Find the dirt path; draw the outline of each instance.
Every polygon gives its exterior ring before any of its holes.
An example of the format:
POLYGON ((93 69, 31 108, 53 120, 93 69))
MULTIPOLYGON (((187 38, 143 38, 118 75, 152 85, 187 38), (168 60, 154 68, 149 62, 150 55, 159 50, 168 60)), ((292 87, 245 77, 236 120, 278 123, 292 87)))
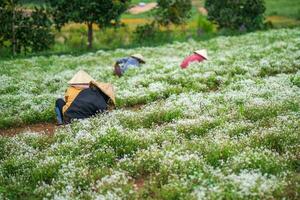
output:
POLYGON ((208 12, 204 7, 198 7, 198 10, 202 15, 207 16, 208 12))
POLYGON ((58 126, 56 124, 52 123, 37 123, 39 124, 26 125, 19 127, 14 127, 6 129, 0 129, 0 135, 3 136, 13 136, 21 133, 28 132, 34 132, 49 135, 53 135, 55 131, 55 130, 58 126))
MULTIPOLYGON (((0 129, 0 136, 13 136, 21 133, 28 132, 28 131, 33 132, 49 135, 53 135, 55 131, 58 127, 55 123, 45 123, 42 122, 38 123, 29 125, 25 125, 18 127, 13 127, 5 129, 0 129)), ((137 111, 141 109, 145 105, 143 104, 136 104, 136 105, 125 107, 124 108, 124 109, 133 111, 137 111)))
POLYGON ((128 10, 130 12, 128 13, 134 14, 138 14, 143 13, 149 11, 153 9, 157 6, 157 3, 155 2, 153 3, 148 3, 144 5, 140 6, 142 5, 138 5, 133 7, 128 10))

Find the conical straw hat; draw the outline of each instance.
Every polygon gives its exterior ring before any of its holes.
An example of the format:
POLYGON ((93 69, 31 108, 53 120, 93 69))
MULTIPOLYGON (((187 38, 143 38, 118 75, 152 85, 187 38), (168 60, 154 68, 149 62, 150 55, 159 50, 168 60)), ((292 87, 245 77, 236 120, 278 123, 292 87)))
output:
POLYGON ((78 71, 68 83, 69 84, 88 84, 92 81, 94 81, 94 80, 89 74, 82 70, 78 71))
POLYGON ((131 55, 131 57, 136 58, 142 62, 143 63, 145 63, 145 59, 144 58, 141 54, 135 54, 131 55))
POLYGON ((91 81, 90 84, 95 85, 97 87, 110 98, 114 106, 116 105, 115 98, 115 94, 114 89, 112 84, 99 82, 93 81, 91 81))
POLYGON ((208 58, 207 51, 204 49, 200 49, 202 50, 198 50, 193 53, 195 53, 203 57, 207 60, 208 60, 208 58))

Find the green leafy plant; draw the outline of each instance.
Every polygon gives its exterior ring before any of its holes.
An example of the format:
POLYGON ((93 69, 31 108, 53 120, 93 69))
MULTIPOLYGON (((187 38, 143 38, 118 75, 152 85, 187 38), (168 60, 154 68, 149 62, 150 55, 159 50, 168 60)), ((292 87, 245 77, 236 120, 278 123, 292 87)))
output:
POLYGON ((198 30, 198 35, 202 34, 203 33, 211 33, 216 32, 216 25, 215 25, 211 22, 208 20, 207 19, 205 16, 199 15, 197 22, 198 30))
POLYGON ((240 1, 232 0, 225 0, 221 1, 217 0, 205 0, 205 6, 208 11, 208 19, 215 22, 222 28, 226 28, 238 30, 252 30, 259 29, 263 28, 264 18, 264 13, 266 9, 264 0, 238 0, 240 1))
POLYGON ((191 9, 192 7, 191 0, 171 0, 173 1, 167 0, 158 0, 157 3, 158 3, 158 7, 155 13, 155 19, 160 25, 167 26, 172 25, 170 24, 180 25, 185 23, 187 19, 191 17, 191 9))
POLYGON ((158 29, 154 22, 150 23, 152 24, 148 24, 137 26, 137 27, 134 33, 135 33, 135 39, 140 43, 141 43, 146 40, 149 39, 153 40, 154 36, 155 37, 158 30, 158 29))
POLYGON ((19 0, 10 1, 8 0, 0 0, 0 47, 2 46, 10 48, 14 55, 18 53, 36 52, 44 50, 49 49, 54 42, 54 37, 51 31, 51 27, 52 23, 49 17, 49 15, 46 9, 42 7, 38 8, 34 8, 33 11, 24 10, 20 7, 19 0))

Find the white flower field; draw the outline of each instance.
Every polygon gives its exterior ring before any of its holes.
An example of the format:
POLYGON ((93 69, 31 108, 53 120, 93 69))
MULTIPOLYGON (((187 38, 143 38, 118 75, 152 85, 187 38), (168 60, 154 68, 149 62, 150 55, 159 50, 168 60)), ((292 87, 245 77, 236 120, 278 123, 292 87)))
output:
POLYGON ((177 43, 156 47, 132 49, 120 49, 113 51, 100 51, 79 56, 58 56, 22 58, 13 60, 0 61, 0 128, 11 127, 23 124, 52 121, 55 119, 54 108, 55 99, 63 96, 68 81, 78 70, 83 69, 97 80, 112 83, 115 87, 117 99, 117 108, 110 112, 58 128, 53 136, 43 135, 29 132, 10 137, 0 136, 0 199, 188 199, 299 199, 300 183, 300 28, 250 33, 239 36, 219 37, 206 41, 199 42, 191 40, 185 43, 177 43), (121 79, 112 75, 112 67, 115 60, 134 53, 142 53, 148 62, 140 69, 130 70, 121 79), (183 58, 196 49, 207 48, 210 60, 203 63, 194 63, 186 70, 180 69, 179 65, 183 58))

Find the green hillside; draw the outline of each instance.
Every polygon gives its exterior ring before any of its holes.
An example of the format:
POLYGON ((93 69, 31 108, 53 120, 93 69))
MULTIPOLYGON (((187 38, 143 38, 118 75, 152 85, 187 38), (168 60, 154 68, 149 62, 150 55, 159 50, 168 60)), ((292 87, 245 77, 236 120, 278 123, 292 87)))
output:
POLYGON ((117 99, 117 108, 110 112, 58 128, 53 136, 42 135, 28 132, 12 137, 0 137, 0 199, 295 199, 299 198, 300 95, 300 28, 251 33, 240 36, 214 38, 204 42, 189 41, 184 43, 175 43, 153 48, 119 49, 112 51, 100 51, 79 56, 66 55, 62 56, 38 57, 0 61, 0 127, 5 127, 38 122, 54 121, 54 100, 62 96, 67 86, 66 82, 80 69, 84 69, 96 79, 105 82, 111 82, 115 87, 117 99), (142 52, 147 62, 142 68, 128 71, 123 77, 117 78, 112 75, 112 66, 116 58, 142 52), (185 70, 180 69, 179 65, 183 58, 193 51, 202 48, 207 48, 210 60, 203 63, 195 63, 185 70))

